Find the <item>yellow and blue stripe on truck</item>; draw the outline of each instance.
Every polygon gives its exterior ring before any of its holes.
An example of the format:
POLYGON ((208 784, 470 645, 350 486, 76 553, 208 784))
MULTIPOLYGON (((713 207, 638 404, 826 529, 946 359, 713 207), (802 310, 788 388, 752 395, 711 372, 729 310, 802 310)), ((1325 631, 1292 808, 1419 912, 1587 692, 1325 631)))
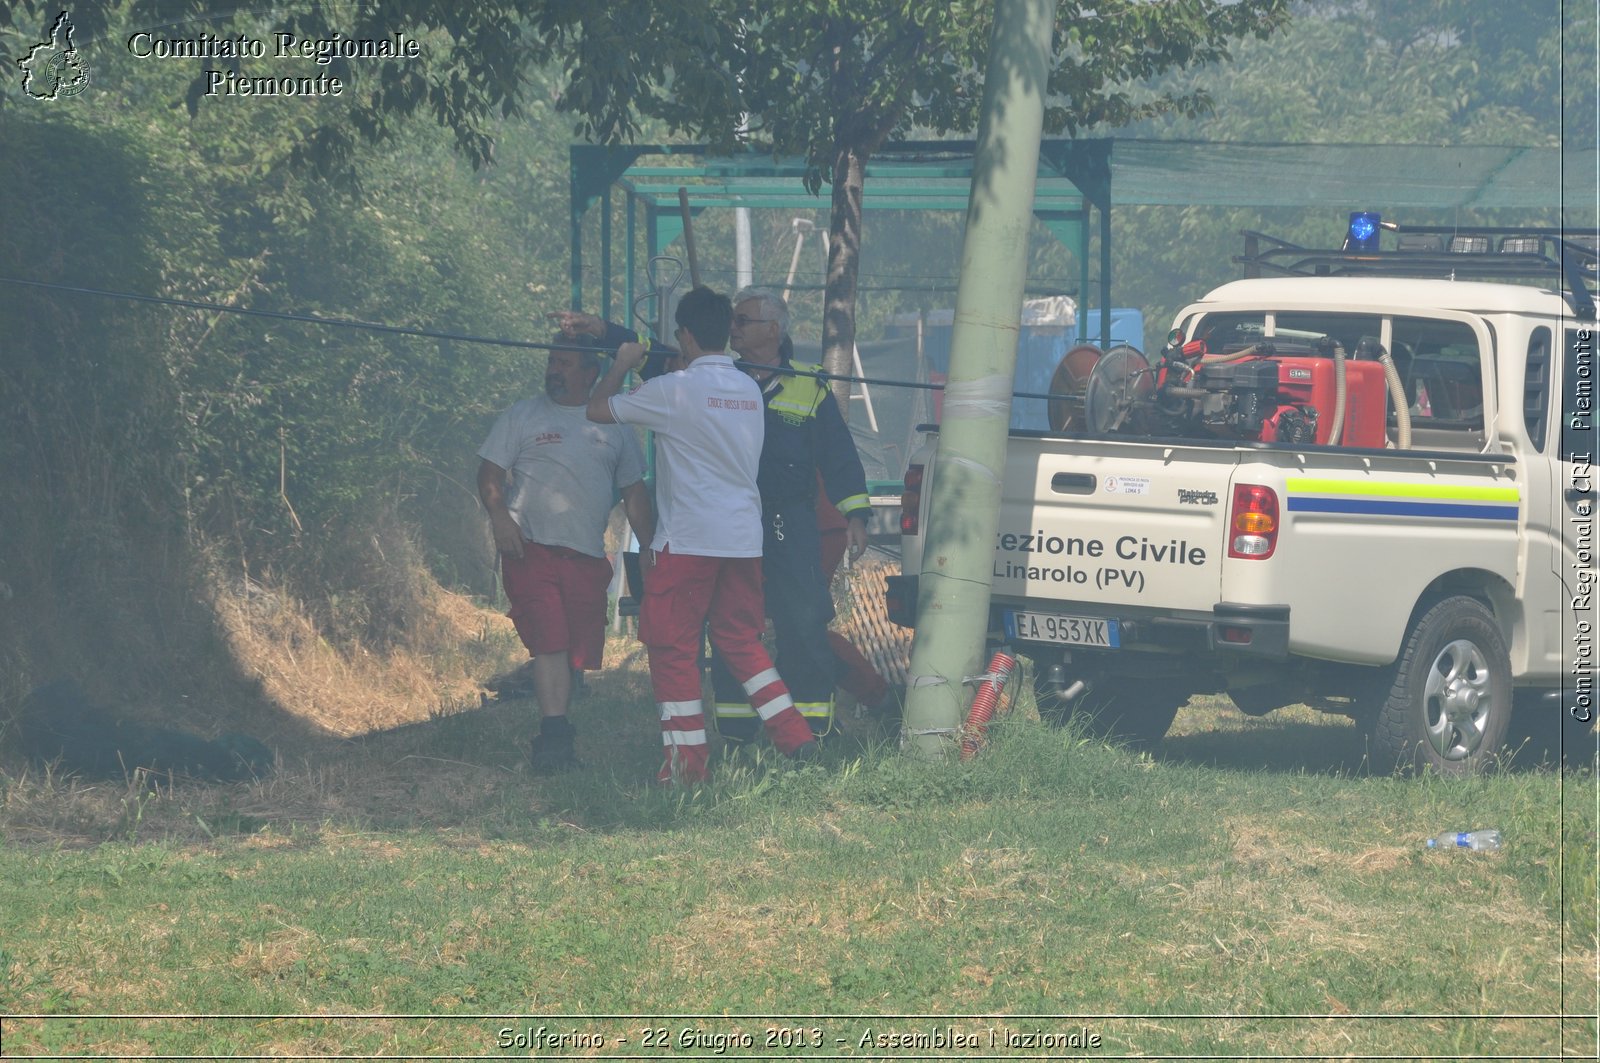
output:
POLYGON ((1309 477, 1288 477, 1287 482, 1287 511, 1362 515, 1517 521, 1521 494, 1516 487, 1402 483, 1364 480, 1344 480, 1309 477))

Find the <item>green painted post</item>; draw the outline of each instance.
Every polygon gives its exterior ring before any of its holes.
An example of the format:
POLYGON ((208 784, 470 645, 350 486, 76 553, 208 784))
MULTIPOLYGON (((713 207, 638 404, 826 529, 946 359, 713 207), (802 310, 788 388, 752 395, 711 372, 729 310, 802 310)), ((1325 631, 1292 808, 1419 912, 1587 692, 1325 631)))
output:
POLYGON ((600 277, 601 297, 599 314, 604 319, 611 320, 612 286, 612 206, 610 185, 606 187, 601 197, 601 256, 600 277))
POLYGON ((954 316, 950 363, 926 533, 902 743, 928 757, 950 757, 959 747, 959 734, 971 697, 963 678, 982 672, 1010 406, 1043 119, 1043 92, 1048 69, 1055 0, 997 0, 954 316))
POLYGON ((1111 347, 1112 312, 1109 295, 1111 284, 1110 207, 1107 203, 1100 208, 1100 229, 1099 250, 1100 254, 1101 322, 1100 346, 1103 351, 1108 351, 1111 347))
POLYGON ((569 307, 574 310, 582 310, 582 218, 586 205, 577 162, 578 149, 574 147, 569 149, 571 161, 569 165, 569 270, 570 291, 569 307))
MULTIPOLYGON (((1076 332, 1081 341, 1094 342, 1087 332, 1088 312, 1095 302, 1090 282, 1089 239, 1089 208, 1086 202, 1084 221, 1076 251, 1080 270, 1080 277, 1077 307, 1077 321, 1076 332)), ((1106 311, 1102 310, 1102 321, 1107 319, 1106 311)))
POLYGON ((625 233, 625 269, 624 292, 625 309, 623 323, 630 328, 635 327, 634 311, 636 291, 635 287, 636 259, 636 196, 631 189, 626 192, 625 205, 626 214, 625 233))

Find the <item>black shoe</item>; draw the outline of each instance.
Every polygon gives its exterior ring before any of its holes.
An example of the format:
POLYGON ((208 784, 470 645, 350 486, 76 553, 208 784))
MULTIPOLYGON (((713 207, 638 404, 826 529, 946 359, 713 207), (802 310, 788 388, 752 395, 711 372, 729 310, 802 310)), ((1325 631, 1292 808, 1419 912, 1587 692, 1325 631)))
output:
POLYGON ((543 721, 540 734, 534 737, 531 744, 530 759, 531 770, 536 774, 554 774, 580 766, 575 751, 575 731, 565 717, 550 717, 543 721))
POLYGON ((802 744, 794 749, 790 756, 793 761, 798 764, 808 764, 816 762, 821 757, 821 747, 819 741, 813 740, 802 744))

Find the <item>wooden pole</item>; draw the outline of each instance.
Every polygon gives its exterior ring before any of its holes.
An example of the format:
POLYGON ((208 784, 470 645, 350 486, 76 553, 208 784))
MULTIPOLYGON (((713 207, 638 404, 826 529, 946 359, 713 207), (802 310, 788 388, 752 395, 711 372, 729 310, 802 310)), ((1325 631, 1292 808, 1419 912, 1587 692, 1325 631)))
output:
POLYGON ((692 225, 692 216, 689 204, 687 188, 680 186, 678 192, 683 225, 683 232, 692 288, 700 286, 700 274, 698 268, 692 225))

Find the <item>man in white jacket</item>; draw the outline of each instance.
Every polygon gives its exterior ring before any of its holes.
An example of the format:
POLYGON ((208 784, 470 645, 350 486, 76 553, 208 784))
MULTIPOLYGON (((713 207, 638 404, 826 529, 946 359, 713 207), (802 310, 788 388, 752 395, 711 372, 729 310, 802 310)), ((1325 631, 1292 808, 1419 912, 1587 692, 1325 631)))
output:
POLYGON ((779 752, 803 759, 815 753, 815 740, 759 639, 765 623, 761 570, 762 513, 756 478, 764 437, 764 409, 760 389, 725 353, 733 313, 728 298, 703 287, 684 295, 676 311, 676 336, 686 368, 651 379, 630 394, 618 394, 625 376, 646 357, 643 345, 625 342, 588 404, 588 417, 598 423, 640 424, 656 433, 658 519, 646 572, 638 635, 648 649, 652 685, 661 718, 665 758, 657 781, 690 783, 708 779, 708 749, 698 661, 702 632, 708 623, 712 641, 745 691, 779 752))

